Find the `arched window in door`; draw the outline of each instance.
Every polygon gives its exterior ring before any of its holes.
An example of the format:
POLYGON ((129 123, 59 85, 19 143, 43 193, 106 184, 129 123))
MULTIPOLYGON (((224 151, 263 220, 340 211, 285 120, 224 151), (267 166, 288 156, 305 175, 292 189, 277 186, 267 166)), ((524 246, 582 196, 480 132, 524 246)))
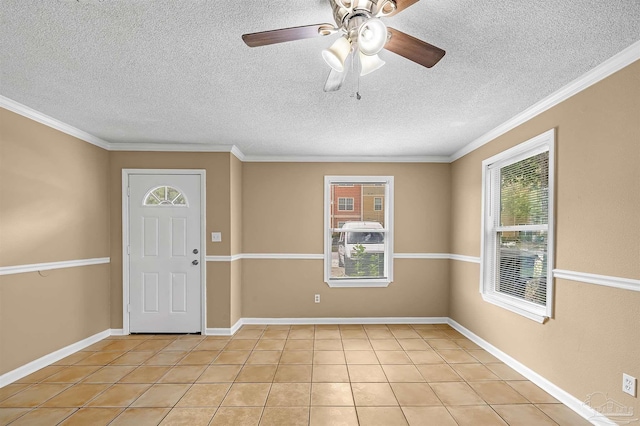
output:
POLYGON ((187 206, 187 198, 177 189, 170 186, 159 186, 150 190, 146 195, 143 204, 146 206, 187 206))

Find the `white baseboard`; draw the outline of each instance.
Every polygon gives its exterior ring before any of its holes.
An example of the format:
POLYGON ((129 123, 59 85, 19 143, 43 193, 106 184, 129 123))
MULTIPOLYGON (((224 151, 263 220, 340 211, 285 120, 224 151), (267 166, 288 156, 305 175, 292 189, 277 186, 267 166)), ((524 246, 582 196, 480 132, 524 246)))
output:
POLYGON ((110 329, 110 335, 115 336, 121 336, 125 335, 124 330, 122 329, 110 329))
POLYGON ((475 334, 454 320, 449 317, 448 324, 456 330, 494 356, 512 368, 545 391, 579 415, 595 425, 604 426, 616 426, 617 424, 584 403, 545 378, 475 334))
POLYGON ((243 325, 316 325, 339 324, 447 324, 448 317, 351 317, 339 318, 333 317, 331 318, 241 318, 230 328, 207 328, 205 334, 209 335, 230 336, 236 333, 239 328, 243 325))
POLYGON ((205 331, 205 335, 216 336, 230 336, 234 335, 243 324, 243 320, 241 317, 231 328, 207 328, 205 331))
POLYGON ((242 324, 259 325, 315 325, 338 324, 447 324, 448 317, 346 317, 342 318, 242 318, 242 324))
POLYGON ((1 388, 53 363, 87 347, 111 335, 111 330, 107 329, 82 340, 55 351, 4 374, 0 376, 0 388, 1 388))

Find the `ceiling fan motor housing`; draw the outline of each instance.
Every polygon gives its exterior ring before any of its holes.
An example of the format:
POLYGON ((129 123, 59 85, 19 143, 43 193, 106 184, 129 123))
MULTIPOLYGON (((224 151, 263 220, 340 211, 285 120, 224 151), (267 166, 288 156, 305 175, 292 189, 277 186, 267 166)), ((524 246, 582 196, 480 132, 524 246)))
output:
POLYGON ((335 22, 338 27, 344 30, 348 33, 356 23, 350 25, 350 22, 353 18, 362 17, 369 19, 373 17, 386 16, 390 14, 396 10, 396 5, 395 0, 329 0, 332 8, 335 22))
POLYGON ((360 51, 366 55, 375 55, 380 51, 386 42, 387 33, 386 28, 377 18, 379 16, 385 16, 396 10, 396 5, 395 0, 330 0, 336 25, 346 36, 353 45, 362 44, 360 51), (366 38, 366 34, 373 35, 377 35, 376 40, 366 38), (368 22, 372 28, 366 28, 368 22), (363 38, 361 44, 359 38, 363 38))

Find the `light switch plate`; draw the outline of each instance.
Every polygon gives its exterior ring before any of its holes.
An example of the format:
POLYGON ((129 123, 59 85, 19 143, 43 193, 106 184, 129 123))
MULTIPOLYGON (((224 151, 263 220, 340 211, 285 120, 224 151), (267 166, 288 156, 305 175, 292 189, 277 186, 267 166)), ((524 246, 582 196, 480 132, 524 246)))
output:
POLYGON ((214 242, 221 242, 222 240, 221 236, 221 232, 212 232, 211 235, 211 241, 214 242))

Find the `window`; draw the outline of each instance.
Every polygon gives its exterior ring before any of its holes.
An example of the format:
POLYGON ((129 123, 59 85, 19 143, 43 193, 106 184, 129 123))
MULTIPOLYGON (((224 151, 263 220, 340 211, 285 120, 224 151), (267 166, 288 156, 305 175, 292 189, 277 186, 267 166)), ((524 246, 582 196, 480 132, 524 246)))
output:
POLYGON ((483 166, 483 227, 481 289, 484 300, 495 304, 540 322, 551 316, 552 296, 553 245, 554 237, 553 227, 554 149, 554 129, 484 161, 483 166))
POLYGON ((187 204, 186 199, 182 193, 176 188, 169 186, 159 186, 149 191, 145 197, 144 204, 146 206, 186 206, 187 204))
POLYGON ((354 209, 354 199, 352 198, 347 198, 341 197, 339 198, 338 199, 338 210, 343 211, 353 211, 354 209))
POLYGON ((393 192, 393 177, 383 176, 325 176, 325 230, 324 234, 325 282, 332 287, 386 287, 392 280, 392 260, 393 238, 392 234, 393 192), (380 194, 372 204, 369 194, 380 194))

